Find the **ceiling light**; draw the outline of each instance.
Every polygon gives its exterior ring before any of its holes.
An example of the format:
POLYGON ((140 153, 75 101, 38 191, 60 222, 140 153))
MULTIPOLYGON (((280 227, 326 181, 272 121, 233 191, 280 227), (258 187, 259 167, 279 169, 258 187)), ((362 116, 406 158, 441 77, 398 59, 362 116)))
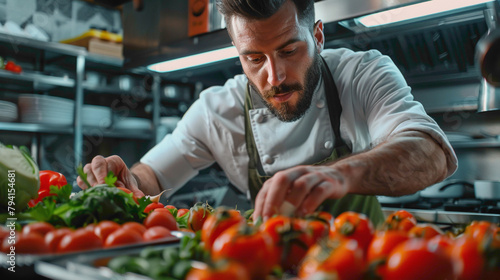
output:
POLYGON ((491 2, 496 0, 432 0, 430 1, 422 2, 415 4, 380 12, 357 18, 356 21, 367 27, 372 27, 384 25, 431 15, 444 12, 458 9, 491 2))
POLYGON ((175 71, 188 68, 204 65, 233 58, 238 57, 238 52, 234 46, 224 48, 215 50, 202 53, 179 58, 157 63, 148 66, 147 68, 150 70, 162 73, 175 71))

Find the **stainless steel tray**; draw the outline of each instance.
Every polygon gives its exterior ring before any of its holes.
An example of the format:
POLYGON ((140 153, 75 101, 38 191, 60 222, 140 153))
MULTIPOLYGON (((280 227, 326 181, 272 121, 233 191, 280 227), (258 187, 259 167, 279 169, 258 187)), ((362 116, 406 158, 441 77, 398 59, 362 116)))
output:
POLYGON ((178 231, 171 231, 175 238, 160 239, 156 241, 139 243, 126 246, 115 247, 110 249, 86 251, 77 253, 67 254, 65 256, 51 259, 39 259, 34 262, 34 272, 38 275, 54 279, 59 279, 63 280, 72 279, 126 279, 152 279, 145 276, 132 273, 120 274, 114 272, 105 265, 111 258, 124 255, 134 255, 139 254, 145 247, 153 247, 156 249, 160 249, 173 246, 179 246, 180 237, 192 235, 191 233, 178 231))
MULTIPOLYGON (((104 257, 108 255, 111 256, 132 252, 136 250, 139 251, 144 248, 150 246, 156 246, 178 244, 181 238, 186 235, 190 235, 192 233, 179 231, 173 231, 170 233, 174 236, 151 241, 132 244, 102 249, 98 249, 74 252, 63 254, 16 254, 15 264, 19 269, 23 269, 27 267, 33 267, 33 265, 40 261, 47 262, 64 262, 68 260, 73 260, 78 261, 81 257, 85 258, 88 256, 100 256, 104 257)), ((0 254, 0 261, 2 264, 0 267, 7 268, 7 261, 8 259, 6 254, 0 254)))

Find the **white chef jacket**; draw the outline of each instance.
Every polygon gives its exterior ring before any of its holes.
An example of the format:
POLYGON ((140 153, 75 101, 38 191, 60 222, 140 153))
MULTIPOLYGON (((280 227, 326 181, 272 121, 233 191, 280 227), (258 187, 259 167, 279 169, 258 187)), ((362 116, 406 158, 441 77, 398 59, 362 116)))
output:
MULTIPOLYGON (((452 175, 457 168, 457 158, 445 135, 433 119, 428 116, 420 103, 414 100, 409 87, 401 73, 389 57, 376 50, 357 52, 342 48, 324 50, 321 54, 329 67, 338 90, 342 108, 340 129, 342 138, 354 153, 370 149, 396 133, 411 130, 421 131, 430 135, 444 150, 447 158, 448 176, 452 175)), ((176 129, 141 158, 141 162, 150 166, 155 173, 162 188, 176 190, 197 174, 201 170, 217 162, 231 182, 244 193, 248 193, 248 157, 245 140, 244 103, 248 77, 244 75, 237 75, 222 86, 214 86, 204 90, 179 122, 176 129)), ((335 139, 330 121, 322 78, 315 90, 310 108, 302 118, 294 122, 282 122, 275 117, 259 98, 253 98, 254 107, 249 113, 256 145, 261 161, 261 168, 266 174, 260 175, 272 175, 281 170, 299 165, 319 162, 331 154, 335 139)))

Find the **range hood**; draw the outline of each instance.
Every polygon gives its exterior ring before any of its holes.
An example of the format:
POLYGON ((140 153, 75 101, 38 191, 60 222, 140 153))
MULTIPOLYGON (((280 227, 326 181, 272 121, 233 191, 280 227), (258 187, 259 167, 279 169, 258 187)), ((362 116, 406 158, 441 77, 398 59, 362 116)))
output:
MULTIPOLYGON (((315 2, 317 18, 323 19, 326 40, 325 47, 346 47, 357 50, 377 49, 390 56, 401 70, 410 84, 429 83, 458 80, 479 82, 480 75, 475 65, 474 50, 477 43, 487 30, 483 11, 487 8, 489 4, 480 4, 450 12, 372 28, 363 27, 357 20, 362 16, 406 6, 412 4, 430 1, 404 0, 325 0, 315 2)), ((135 10, 131 2, 125 3, 123 7, 125 67, 145 67, 154 63, 231 46, 230 39, 225 29, 214 30, 203 35, 187 37, 187 27, 188 0, 150 0, 145 2, 143 10, 139 12, 135 10)), ((219 84, 241 71, 238 58, 196 69, 179 71, 162 74, 165 79, 187 82, 201 82, 206 85, 219 84)))

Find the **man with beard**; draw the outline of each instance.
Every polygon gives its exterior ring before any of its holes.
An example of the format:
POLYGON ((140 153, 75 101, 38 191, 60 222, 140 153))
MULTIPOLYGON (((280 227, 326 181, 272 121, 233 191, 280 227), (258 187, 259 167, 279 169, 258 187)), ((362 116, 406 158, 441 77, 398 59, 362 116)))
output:
MULTIPOLYGON (((402 75, 390 59, 377 51, 355 52, 347 49, 323 50, 324 38, 322 21, 314 22, 314 1, 294 0, 218 0, 218 9, 225 16, 228 32, 237 50, 245 75, 237 75, 223 85, 206 89, 183 117, 174 132, 166 137, 129 170, 118 156, 97 157, 83 168, 91 184, 102 183, 109 170, 118 175, 119 182, 139 195, 157 193, 163 189, 178 189, 201 170, 217 162, 232 183, 253 201, 255 208, 254 217, 269 217, 282 211, 303 216, 318 209, 331 211, 335 215, 348 210, 366 213, 376 225, 383 219, 379 203, 374 195, 386 195, 395 196, 412 194, 451 175, 457 169, 457 159, 443 132, 413 97, 402 75)), ((78 184, 84 186, 79 177, 78 184)))

